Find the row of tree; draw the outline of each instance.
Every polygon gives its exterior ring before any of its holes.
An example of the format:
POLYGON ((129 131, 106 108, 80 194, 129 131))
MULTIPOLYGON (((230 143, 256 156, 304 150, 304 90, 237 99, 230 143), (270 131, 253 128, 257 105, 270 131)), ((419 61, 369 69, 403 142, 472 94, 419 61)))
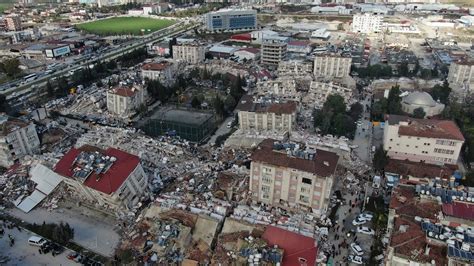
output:
POLYGON ((48 223, 42 222, 44 223, 40 225, 36 224, 30 225, 29 229, 44 237, 49 239, 59 244, 64 245, 68 244, 70 240, 72 240, 74 236, 74 229, 67 223, 60 222, 59 224, 52 223, 48 223))
POLYGON ((363 106, 359 103, 355 103, 350 107, 349 111, 346 111, 346 105, 342 96, 334 94, 329 96, 321 109, 316 109, 313 111, 314 127, 319 129, 321 134, 330 134, 338 136, 345 136, 349 138, 353 138, 355 133, 356 127, 355 121, 359 118, 363 111, 363 106))

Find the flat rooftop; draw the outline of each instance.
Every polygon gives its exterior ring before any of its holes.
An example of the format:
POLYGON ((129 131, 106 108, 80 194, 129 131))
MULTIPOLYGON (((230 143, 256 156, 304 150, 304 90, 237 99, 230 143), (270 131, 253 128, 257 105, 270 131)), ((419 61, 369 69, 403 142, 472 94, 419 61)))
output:
POLYGON ((153 114, 150 119, 167 121, 170 122, 178 122, 186 124, 195 125, 200 125, 204 123, 209 119, 213 117, 213 114, 204 112, 200 112, 195 110, 191 110, 173 109, 160 109, 153 114))

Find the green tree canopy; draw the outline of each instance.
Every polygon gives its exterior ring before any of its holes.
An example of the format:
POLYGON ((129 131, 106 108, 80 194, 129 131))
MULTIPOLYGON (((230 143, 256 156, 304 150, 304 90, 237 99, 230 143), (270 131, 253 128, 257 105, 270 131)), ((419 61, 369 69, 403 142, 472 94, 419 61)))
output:
POLYGON ((375 153, 373 159, 373 166, 376 171, 383 171, 385 167, 388 163, 389 157, 388 159, 387 153, 383 148, 383 147, 381 144, 375 151, 375 153))
POLYGON ((413 117, 415 118, 419 118, 421 119, 425 117, 426 113, 425 113, 423 108, 421 107, 414 109, 413 113, 413 117))

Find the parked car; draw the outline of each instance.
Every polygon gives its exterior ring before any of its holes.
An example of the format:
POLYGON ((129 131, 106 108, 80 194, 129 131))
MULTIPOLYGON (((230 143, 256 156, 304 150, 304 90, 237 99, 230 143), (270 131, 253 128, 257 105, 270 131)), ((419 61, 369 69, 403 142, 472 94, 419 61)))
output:
POLYGON ((68 254, 67 257, 69 260, 73 260, 80 255, 78 254, 80 253, 74 252, 72 252, 68 254))
POLYGON ((357 233, 360 233, 370 235, 374 235, 375 233, 375 231, 367 227, 363 226, 359 226, 357 229, 357 233))
POLYGON ((361 247, 355 243, 351 243, 350 246, 352 250, 356 255, 361 256, 364 254, 364 253, 361 247))
POLYGON ((359 256, 349 255, 348 260, 350 262, 361 265, 363 264, 362 257, 359 256))
POLYGON ((369 221, 373 219, 373 215, 369 213, 360 213, 358 217, 365 220, 369 221))
POLYGON ((352 223, 355 227, 356 226, 361 225, 366 223, 367 221, 363 219, 358 218, 360 217, 355 217, 357 218, 353 220, 352 223))
POLYGON ((37 236, 31 236, 28 240, 28 242, 30 245, 39 246, 41 247, 42 246, 47 242, 44 238, 37 236))

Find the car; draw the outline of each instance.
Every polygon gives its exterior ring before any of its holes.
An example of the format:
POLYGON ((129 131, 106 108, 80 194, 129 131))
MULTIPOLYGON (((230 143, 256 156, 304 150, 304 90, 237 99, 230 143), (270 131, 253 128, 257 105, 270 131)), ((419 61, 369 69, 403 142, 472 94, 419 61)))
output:
POLYGON ((366 223, 367 221, 363 219, 361 219, 358 217, 352 221, 352 224, 355 226, 361 225, 366 223))
POLYGON ((64 250, 64 247, 58 244, 54 243, 51 244, 51 251, 53 256, 61 254, 64 250))
POLYGON ((227 123, 227 128, 231 128, 232 126, 232 121, 231 121, 227 123))
POLYGON ((362 257, 360 256, 349 255, 348 260, 350 262, 361 265, 363 264, 362 257))
POLYGON ((363 251, 362 249, 359 245, 355 243, 351 243, 350 246, 352 250, 356 255, 361 256, 365 253, 363 251))
POLYGON ((28 243, 31 245, 37 246, 41 247, 42 246, 47 242, 44 238, 37 236, 32 236, 28 239, 28 243))
POLYGON ((69 260, 75 260, 75 258, 79 256, 79 253, 75 252, 72 252, 68 254, 67 257, 69 260))
POLYGON ((374 230, 364 226, 359 226, 357 229, 357 233, 360 233, 370 235, 374 235, 375 233, 375 231, 374 230))
POLYGON ((369 213, 362 213, 360 214, 359 214, 358 218, 360 218, 362 220, 371 221, 373 217, 373 215, 369 213))

